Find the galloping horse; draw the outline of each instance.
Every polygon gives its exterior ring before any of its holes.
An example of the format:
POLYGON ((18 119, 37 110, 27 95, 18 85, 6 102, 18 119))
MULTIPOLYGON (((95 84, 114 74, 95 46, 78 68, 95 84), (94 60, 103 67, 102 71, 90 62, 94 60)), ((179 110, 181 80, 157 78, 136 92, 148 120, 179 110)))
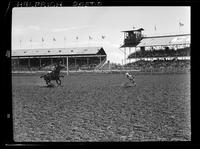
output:
POLYGON ((59 65, 54 68, 56 69, 51 72, 47 74, 41 76, 40 78, 44 78, 44 80, 45 80, 47 85, 50 86, 48 85, 52 85, 51 80, 55 80, 58 85, 61 85, 61 82, 60 77, 65 77, 60 75, 60 70, 64 68, 66 68, 66 67, 62 65, 59 65))

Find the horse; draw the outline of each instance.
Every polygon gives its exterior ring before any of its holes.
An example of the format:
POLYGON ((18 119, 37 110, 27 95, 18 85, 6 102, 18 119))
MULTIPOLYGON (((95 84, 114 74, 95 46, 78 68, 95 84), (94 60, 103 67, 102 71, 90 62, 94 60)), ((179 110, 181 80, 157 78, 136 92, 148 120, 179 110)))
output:
POLYGON ((56 69, 51 72, 41 76, 40 78, 44 78, 44 80, 45 80, 47 85, 49 86, 52 85, 51 80, 55 80, 58 85, 61 85, 61 82, 60 77, 65 77, 61 75, 60 74, 60 70, 64 68, 66 68, 66 67, 62 65, 59 65, 55 68, 56 69))

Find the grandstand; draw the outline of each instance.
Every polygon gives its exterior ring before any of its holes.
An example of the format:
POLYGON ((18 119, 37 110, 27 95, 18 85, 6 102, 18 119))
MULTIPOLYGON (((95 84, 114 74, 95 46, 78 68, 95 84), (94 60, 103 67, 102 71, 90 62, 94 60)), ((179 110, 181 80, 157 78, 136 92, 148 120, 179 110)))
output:
POLYGON ((178 72, 176 71, 186 72, 190 71, 190 53, 191 49, 190 42, 190 34, 171 35, 163 36, 144 37, 143 33, 142 35, 143 27, 138 29, 124 31, 124 44, 119 48, 124 48, 124 65, 120 65, 111 63, 107 59, 107 55, 102 47, 88 47, 66 48, 40 49, 34 49, 12 50, 12 71, 30 71, 47 70, 51 70, 53 65, 57 62, 60 61, 67 66, 67 71, 90 70, 104 70, 108 71, 112 70, 126 70, 148 72, 178 72), (126 48, 130 49, 129 50, 129 54, 126 53, 126 48), (134 52, 130 52, 132 48, 134 48, 134 52), (130 60, 127 64, 126 60, 130 60))
POLYGON ((190 34, 171 35, 163 36, 144 37, 141 32, 142 30, 140 30, 142 29, 136 30, 124 31, 126 36, 125 35, 124 43, 121 47, 125 51, 127 47, 129 48, 129 52, 130 52, 130 48, 135 48, 134 52, 130 53, 127 57, 125 55, 125 58, 129 59, 129 63, 125 63, 124 69, 139 70, 145 72, 149 72, 147 71, 154 72, 186 72, 190 71, 190 52, 191 48, 190 43, 190 34), (135 62, 130 62, 130 60, 132 60, 135 62), (138 36, 139 40, 136 38, 138 36), (139 30, 139 37, 138 34, 137 36, 139 30), (128 42, 126 41, 129 40, 128 42))
POLYGON ((51 66, 55 64, 54 63, 62 61, 61 62, 68 67, 69 70, 83 70, 87 69, 88 70, 92 70, 97 69, 104 64, 107 58, 107 55, 104 50, 103 47, 79 47, 77 48, 66 48, 46 49, 35 49, 13 50, 12 53, 12 69, 13 71, 17 70, 24 71, 31 71, 46 70, 51 69, 51 66))

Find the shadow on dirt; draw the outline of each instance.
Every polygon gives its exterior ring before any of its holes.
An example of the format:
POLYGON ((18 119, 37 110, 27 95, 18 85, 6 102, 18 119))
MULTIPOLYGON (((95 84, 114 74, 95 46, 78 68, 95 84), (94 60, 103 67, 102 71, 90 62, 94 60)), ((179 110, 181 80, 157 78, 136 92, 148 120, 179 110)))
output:
POLYGON ((44 88, 50 88, 63 87, 63 85, 57 85, 59 86, 52 84, 50 85, 42 85, 39 87, 44 88))
POLYGON ((56 86, 52 84, 50 85, 45 85, 39 87, 46 88, 52 88, 56 87, 56 86))
POLYGON ((135 84, 129 83, 122 83, 121 86, 125 88, 134 87, 136 87, 136 82, 135 84))

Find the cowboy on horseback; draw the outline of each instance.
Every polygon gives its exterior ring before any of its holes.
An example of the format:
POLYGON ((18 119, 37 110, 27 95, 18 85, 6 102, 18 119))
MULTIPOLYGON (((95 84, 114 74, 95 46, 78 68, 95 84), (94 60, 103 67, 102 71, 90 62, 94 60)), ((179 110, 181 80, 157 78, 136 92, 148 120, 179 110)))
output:
POLYGON ((60 67, 63 67, 61 63, 63 63, 61 61, 56 63, 55 63, 50 73, 49 71, 48 74, 54 76, 59 75, 60 69, 60 67))
POLYGON ((64 77, 65 76, 60 76, 60 70, 66 67, 63 65, 61 65, 61 61, 58 63, 56 63, 53 70, 45 75, 44 75, 39 78, 44 78, 44 80, 45 80, 47 85, 49 85, 51 80, 55 80, 59 86, 60 84, 61 86, 61 82, 60 77, 64 77))

